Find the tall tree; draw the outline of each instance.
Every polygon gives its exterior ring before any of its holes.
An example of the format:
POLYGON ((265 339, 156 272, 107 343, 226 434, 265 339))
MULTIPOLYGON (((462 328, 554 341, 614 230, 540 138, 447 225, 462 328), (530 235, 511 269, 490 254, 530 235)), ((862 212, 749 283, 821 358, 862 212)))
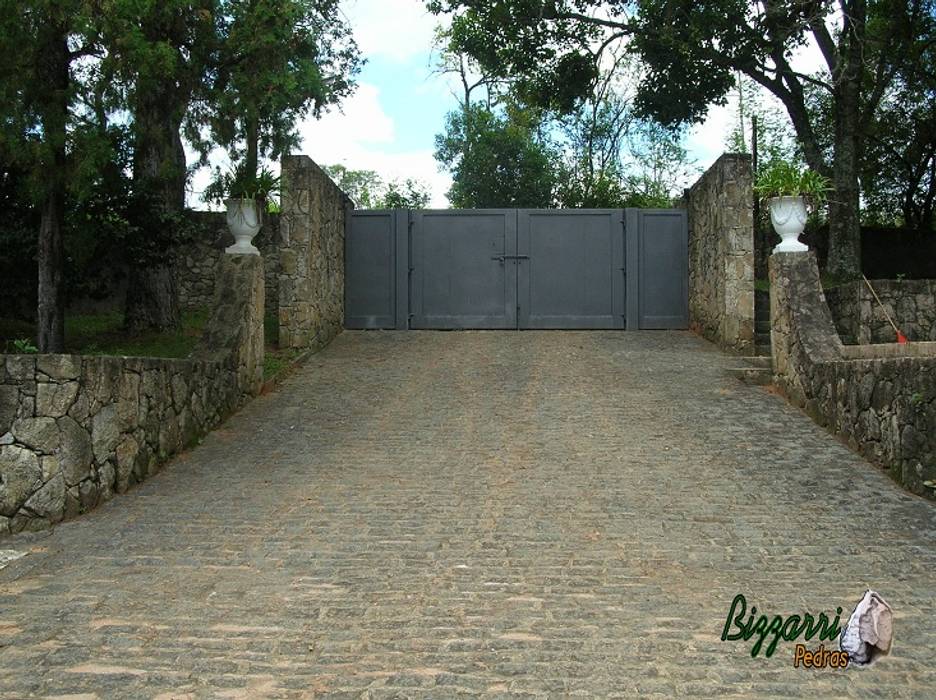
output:
POLYGON ((323 169, 342 191, 346 193, 358 207, 366 209, 374 208, 385 186, 383 180, 376 171, 351 169, 341 164, 323 166, 323 169))
POLYGON ((804 0, 800 2, 725 0, 639 0, 630 3, 613 0, 428 0, 431 11, 453 13, 452 32, 455 43, 496 74, 515 76, 532 100, 567 107, 594 87, 601 55, 622 40, 645 62, 637 101, 644 112, 668 125, 701 119, 710 104, 723 102, 738 70, 770 91, 786 106, 809 167, 832 176, 836 193, 830 199, 830 271, 841 276, 856 275, 860 266, 859 203, 858 175, 865 130, 920 35, 921 24, 933 14, 933 0, 804 0), (807 102, 807 85, 813 85, 830 93, 833 111, 833 140, 831 158, 822 150, 807 102), (825 65, 806 74, 794 68, 791 55, 809 40, 818 46, 825 65))
POLYGON ((515 108, 500 115, 478 104, 473 104, 466 113, 460 110, 450 113, 447 118, 445 132, 436 137, 436 159, 453 173, 453 184, 448 194, 452 206, 460 208, 520 207, 539 208, 553 206, 555 182, 554 163, 555 155, 550 147, 538 134, 539 116, 515 108))
POLYGON ((758 156, 759 162, 766 163, 781 160, 795 163, 801 167, 805 166, 801 151, 798 146, 789 118, 779 104, 771 104, 760 86, 742 74, 738 74, 733 92, 735 100, 734 120, 725 140, 725 147, 732 152, 752 154, 754 139, 754 127, 756 119, 758 156))
POLYGON ((250 179, 256 176, 261 158, 277 158, 298 144, 297 125, 309 112, 318 117, 322 110, 351 94, 355 86, 354 77, 360 69, 361 60, 349 26, 340 11, 338 0, 221 0, 224 39, 207 110, 215 141, 230 151, 241 176, 250 179))
MULTIPOLYGON (((690 166, 686 152, 682 145, 684 134, 682 130, 664 128, 636 113, 633 107, 633 81, 625 79, 631 72, 625 67, 634 61, 625 54, 614 55, 611 66, 601 72, 594 90, 570 113, 558 117, 558 149, 562 152, 557 197, 560 207, 625 207, 629 206, 670 207, 675 192, 683 186, 690 166)), ((552 135, 557 130, 547 129, 552 135)))
POLYGON ((37 252, 38 272, 37 345, 42 352, 62 352, 64 348, 64 323, 63 232, 65 199, 72 153, 69 147, 70 132, 75 122, 74 98, 78 89, 75 66, 79 59, 96 53, 98 49, 91 21, 91 4, 80 0, 39 0, 17 1, 3 0, 0 4, 0 52, 4 57, 0 70, 0 146, 4 160, 31 174, 31 192, 40 212, 37 252))
POLYGON ((410 178, 403 180, 393 179, 388 182, 376 172, 371 170, 354 170, 340 164, 330 165, 322 168, 354 202, 359 207, 365 209, 398 208, 423 208, 429 203, 430 197, 429 189, 423 182, 410 178))
MULTIPOLYGON (((102 19, 105 29, 108 70, 122 85, 132 121, 133 150, 132 185, 134 200, 132 223, 137 233, 128 243, 130 266, 124 324, 131 331, 177 329, 181 322, 172 262, 179 238, 184 234, 183 217, 188 176, 182 134, 193 101, 204 94, 216 60, 219 42, 218 27, 221 20, 217 0, 111 0, 102 19)), ((199 125, 190 125, 196 133, 199 125)))

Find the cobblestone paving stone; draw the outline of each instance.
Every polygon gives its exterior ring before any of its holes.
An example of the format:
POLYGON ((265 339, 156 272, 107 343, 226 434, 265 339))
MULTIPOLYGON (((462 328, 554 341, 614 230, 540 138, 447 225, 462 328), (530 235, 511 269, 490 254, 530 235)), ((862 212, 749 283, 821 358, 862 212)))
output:
POLYGON ((742 385, 724 371, 736 362, 689 333, 578 332, 345 333, 276 391, 253 402, 197 447, 127 494, 50 533, 10 537, 2 546, 31 553, 0 570, 0 697, 163 698, 357 697, 376 698, 638 696, 935 697, 936 507, 906 493, 782 400, 761 388, 742 385), (792 643, 782 642, 771 659, 749 657, 752 643, 719 639, 732 598, 739 592, 767 615, 849 611, 868 585, 889 600, 896 613, 894 653, 870 669, 794 670, 792 643))

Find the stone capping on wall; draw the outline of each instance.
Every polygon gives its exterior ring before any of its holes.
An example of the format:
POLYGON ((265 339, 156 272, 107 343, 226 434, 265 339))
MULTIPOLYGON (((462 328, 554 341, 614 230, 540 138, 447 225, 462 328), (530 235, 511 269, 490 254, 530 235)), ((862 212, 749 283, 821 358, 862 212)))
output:
POLYGON ((908 346, 886 345, 842 346, 822 290, 815 253, 776 253, 769 259, 774 381, 789 399, 871 461, 886 469, 892 477, 912 492, 932 498, 935 492, 923 482, 936 479, 936 343, 912 343, 908 346))
POLYGON ((60 520, 90 510, 104 500, 155 473, 163 462, 193 443, 259 391, 262 379, 264 279, 262 259, 258 256, 224 256, 219 266, 213 312, 198 350, 188 359, 63 355, 0 355, 0 534, 45 528, 60 520))
POLYGON ((752 354, 755 350, 753 197, 751 158, 744 154, 723 154, 685 193, 682 204, 687 210, 689 234, 689 307, 691 327, 723 348, 741 354, 752 354))
POLYGON ((279 327, 279 346, 299 349, 323 347, 342 331, 344 316, 344 277, 345 229, 352 201, 308 156, 291 154, 282 160, 283 188, 280 222, 279 327))

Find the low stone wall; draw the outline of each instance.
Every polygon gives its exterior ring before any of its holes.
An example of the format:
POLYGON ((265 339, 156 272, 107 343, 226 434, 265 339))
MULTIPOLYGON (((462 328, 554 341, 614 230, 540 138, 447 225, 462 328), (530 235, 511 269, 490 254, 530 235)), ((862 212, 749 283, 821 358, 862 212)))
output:
POLYGON ((695 330, 724 348, 743 354, 753 354, 755 341, 753 206, 751 160, 748 155, 726 154, 719 158, 685 194, 684 205, 687 210, 689 234, 689 301, 690 323, 695 330))
POLYGON ((283 185, 279 259, 279 343, 281 347, 312 348, 324 346, 342 330, 344 315, 344 256, 346 213, 353 205, 349 197, 307 156, 287 156, 282 163, 283 185))
MULTIPOLYGON (((871 292, 863 281, 856 281, 824 290, 834 322, 843 342, 849 344, 889 343, 895 341, 895 334, 881 307, 875 300, 871 292)), ((936 341, 936 280, 872 280, 871 283, 888 314, 910 341, 936 341)))
POLYGON ((257 256, 226 256, 220 261, 214 295, 214 311, 201 343, 190 359, 137 358, 102 356, 52 355, 0 355, 0 535, 25 529, 40 529, 85 511, 153 474, 169 457, 188 446, 261 389, 263 365, 263 262, 257 256))
MULTIPOLYGON (((195 229, 194 240, 182 249, 175 267, 180 307, 187 310, 211 307, 218 265, 224 255, 224 249, 234 243, 223 212, 193 212, 188 213, 195 229)), ((276 314, 278 305, 279 251, 279 214, 272 214, 267 217, 261 230, 252 243, 260 250, 264 262, 265 296, 266 313, 276 314)))
POLYGON ((785 392, 792 402, 806 410, 816 421, 844 439, 868 459, 888 470, 894 479, 915 493, 933 498, 935 492, 923 482, 936 479, 936 343, 915 343, 907 346, 885 345, 842 346, 821 286, 815 253, 774 253, 769 262, 771 288, 772 348, 775 384, 785 392))

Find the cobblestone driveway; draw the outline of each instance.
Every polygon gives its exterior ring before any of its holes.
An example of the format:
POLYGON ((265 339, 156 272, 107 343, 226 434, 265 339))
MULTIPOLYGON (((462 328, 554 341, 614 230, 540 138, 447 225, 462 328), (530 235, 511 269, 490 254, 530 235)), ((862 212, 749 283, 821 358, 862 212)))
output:
POLYGON ((776 396, 725 376, 733 361, 689 333, 556 332, 346 333, 272 394, 261 398, 148 482, 94 512, 44 535, 11 537, 0 546, 32 552, 0 571, 0 696, 158 697, 453 697, 464 694, 527 696, 684 696, 935 697, 936 507, 904 492, 776 396), (869 670, 794 670, 792 643, 782 642, 771 659, 749 657, 752 643, 719 641, 731 599, 739 592, 767 615, 849 610, 867 585, 880 591, 897 612, 894 654, 869 670))

